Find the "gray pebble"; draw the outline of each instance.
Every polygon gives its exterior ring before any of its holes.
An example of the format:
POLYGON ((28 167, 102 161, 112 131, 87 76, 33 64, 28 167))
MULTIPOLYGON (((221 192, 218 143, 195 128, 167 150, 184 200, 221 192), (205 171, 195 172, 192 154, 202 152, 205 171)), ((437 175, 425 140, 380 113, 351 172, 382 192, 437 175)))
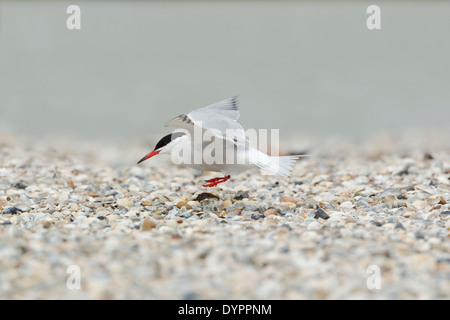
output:
POLYGON ((251 219, 256 220, 262 219, 264 218, 264 214, 255 214, 251 216, 251 219))
POLYGON ((384 198, 388 195, 393 195, 397 197, 400 197, 398 196, 402 195, 401 190, 394 188, 389 188, 384 191, 383 192, 381 195, 382 198, 384 198))
POLYGON ((397 229, 406 230, 406 229, 403 225, 402 223, 397 223, 394 228, 395 229, 397 229))
POLYGON ((233 198, 236 200, 248 199, 249 198, 249 194, 246 192, 242 191, 238 191, 236 196, 233 198))
POLYGON ((27 185, 26 184, 22 182, 17 182, 19 183, 15 183, 13 186, 14 188, 21 189, 26 189, 27 187, 27 185))
POLYGON ((23 211, 19 208, 18 208, 15 206, 7 208, 6 208, 2 210, 2 214, 12 214, 14 215, 19 213, 23 213, 23 211))
POLYGON ((322 218, 320 219, 328 220, 330 217, 323 209, 319 208, 315 211, 314 216, 314 218, 317 219, 322 218))
POLYGON ((179 214, 180 217, 185 218, 186 218, 186 219, 191 217, 193 215, 193 211, 191 208, 190 210, 186 210, 186 211, 179 214))

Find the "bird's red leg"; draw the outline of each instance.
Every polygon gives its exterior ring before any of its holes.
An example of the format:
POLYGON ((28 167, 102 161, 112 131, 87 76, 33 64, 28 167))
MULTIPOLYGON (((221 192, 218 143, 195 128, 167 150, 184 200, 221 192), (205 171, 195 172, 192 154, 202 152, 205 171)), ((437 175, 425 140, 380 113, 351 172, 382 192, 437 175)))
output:
POLYGON ((214 178, 207 180, 204 181, 207 182, 214 182, 214 183, 221 180, 226 179, 223 182, 227 181, 230 177, 230 175, 229 175, 225 177, 220 177, 214 178))
POLYGON ((228 175, 228 176, 216 178, 211 179, 204 181, 209 183, 202 186, 206 187, 214 187, 221 183, 228 181, 230 179, 230 175, 228 175))

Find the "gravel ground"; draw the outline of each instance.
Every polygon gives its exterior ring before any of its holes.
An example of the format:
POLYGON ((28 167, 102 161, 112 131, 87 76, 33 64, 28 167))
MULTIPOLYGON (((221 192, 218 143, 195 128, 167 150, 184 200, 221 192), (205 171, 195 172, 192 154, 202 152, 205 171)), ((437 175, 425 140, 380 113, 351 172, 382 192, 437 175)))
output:
POLYGON ((450 299, 450 260, 448 236, 450 225, 450 144, 447 133, 421 132, 391 136, 383 135, 358 144, 340 139, 291 141, 291 148, 308 146, 312 156, 298 162, 292 177, 286 178, 259 175, 258 171, 245 173, 216 188, 202 188, 203 180, 215 175, 200 176, 191 169, 170 166, 167 161, 155 158, 138 167, 135 163, 154 146, 146 143, 89 142, 75 139, 36 139, 0 133, 0 298, 27 299, 290 299, 380 299, 450 299))

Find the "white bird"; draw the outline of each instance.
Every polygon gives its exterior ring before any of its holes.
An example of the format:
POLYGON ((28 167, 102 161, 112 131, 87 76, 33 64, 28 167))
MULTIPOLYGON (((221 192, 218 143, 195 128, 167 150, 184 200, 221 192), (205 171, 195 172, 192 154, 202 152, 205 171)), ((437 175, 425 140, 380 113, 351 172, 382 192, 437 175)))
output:
POLYGON ((203 187, 213 187, 230 179, 231 174, 237 174, 252 168, 259 168, 267 173, 286 177, 290 176, 294 163, 302 155, 286 156, 281 157, 275 156, 270 156, 263 152, 251 147, 242 127, 237 121, 239 119, 238 100, 237 96, 218 102, 209 106, 193 110, 187 114, 183 114, 167 122, 165 126, 171 126, 177 128, 174 132, 163 137, 156 145, 154 149, 140 160, 138 164, 158 154, 171 154, 173 162, 203 171, 223 172, 224 177, 209 179, 203 187), (211 159, 206 158, 205 150, 214 149, 214 157, 209 154, 211 159), (208 132, 211 139, 205 141, 205 132, 208 132), (212 148, 212 139, 216 148, 212 148))

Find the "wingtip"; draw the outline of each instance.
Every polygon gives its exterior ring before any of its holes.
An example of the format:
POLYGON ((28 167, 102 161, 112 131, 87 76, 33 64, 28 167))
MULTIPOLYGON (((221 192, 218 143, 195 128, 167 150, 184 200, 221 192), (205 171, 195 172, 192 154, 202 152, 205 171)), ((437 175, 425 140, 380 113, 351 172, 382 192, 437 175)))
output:
POLYGON ((236 95, 231 98, 233 106, 237 108, 239 103, 239 97, 240 96, 236 95))

